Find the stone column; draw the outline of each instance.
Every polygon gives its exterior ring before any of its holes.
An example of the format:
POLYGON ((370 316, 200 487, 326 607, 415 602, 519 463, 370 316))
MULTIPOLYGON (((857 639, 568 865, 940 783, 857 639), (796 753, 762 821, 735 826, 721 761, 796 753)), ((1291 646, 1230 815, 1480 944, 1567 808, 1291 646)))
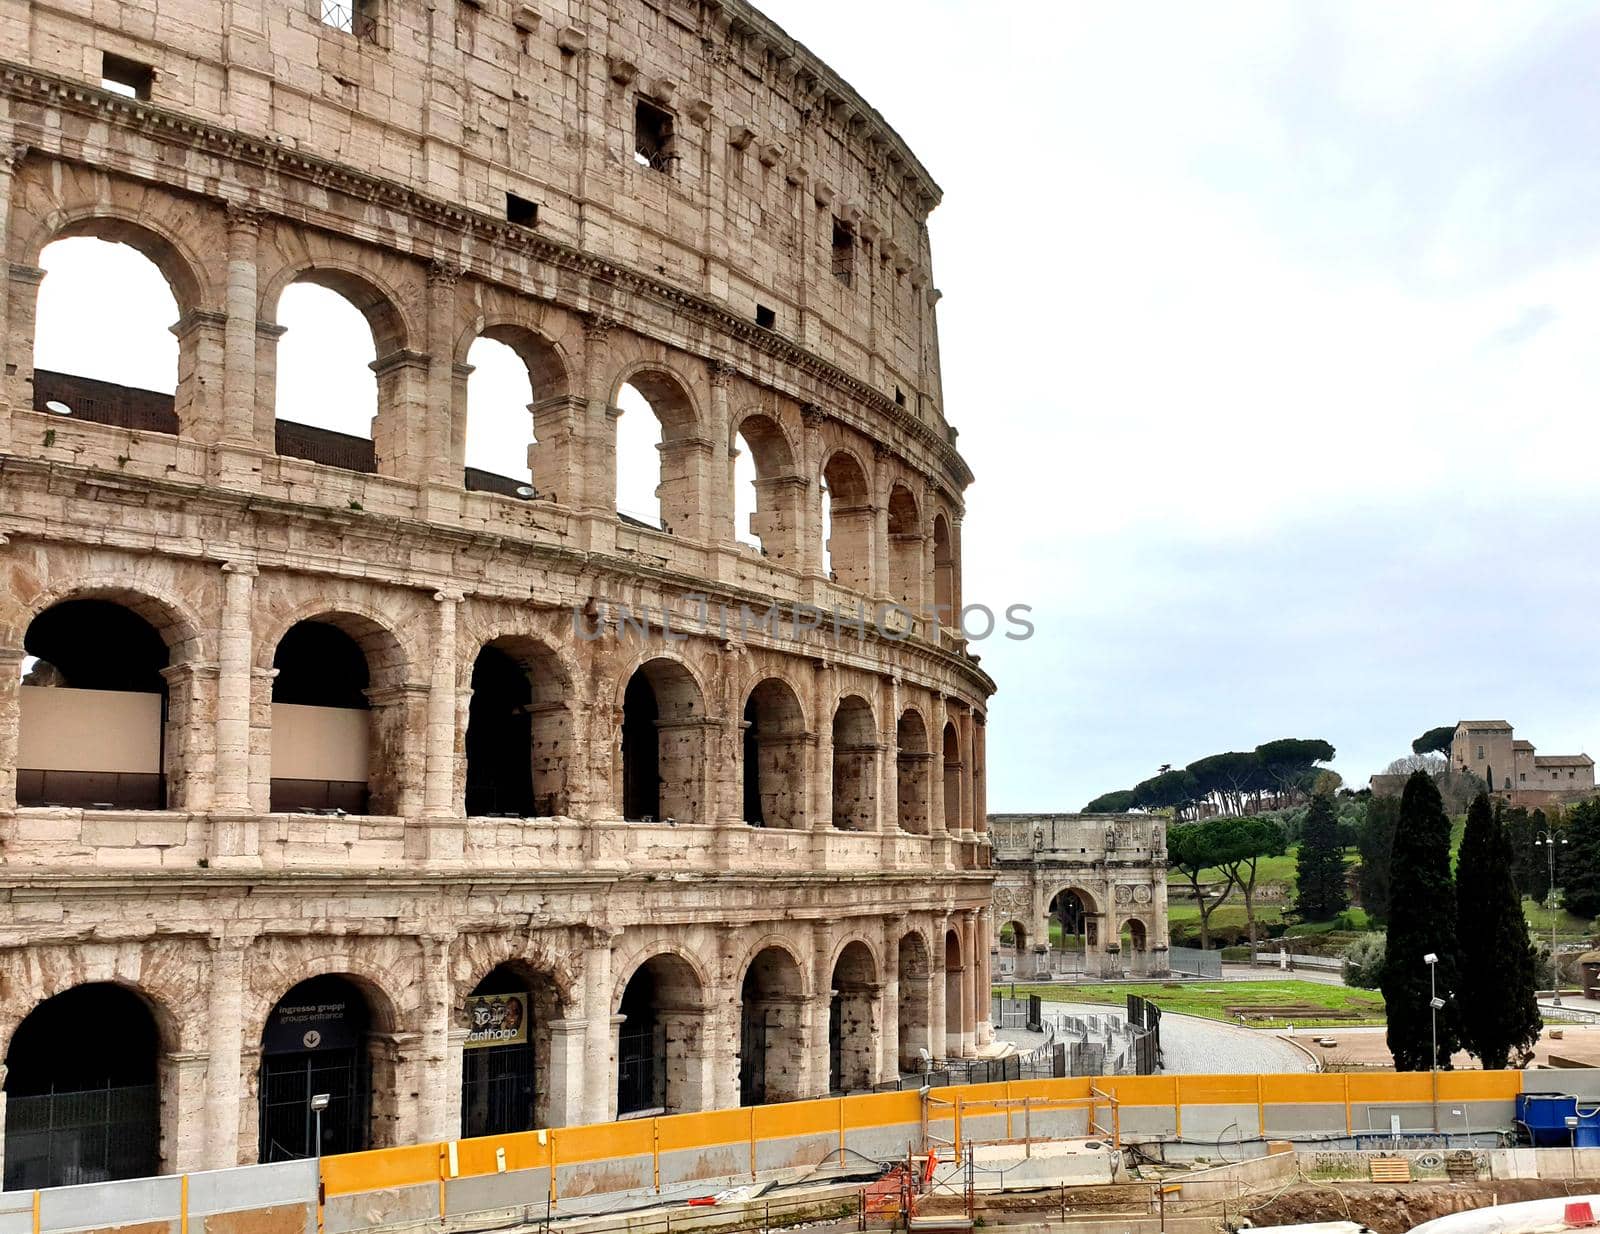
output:
POLYGON ((833 722, 834 672, 826 660, 813 660, 814 676, 813 681, 812 710, 815 735, 810 827, 814 831, 825 832, 831 829, 833 821, 833 722))
MULTIPOLYGON (((12 288, 7 257, 9 234, 10 203, 16 168, 27 154, 28 146, 18 143, 0 151, 0 454, 11 449, 11 407, 21 386, 20 380, 14 382, 6 376, 8 364, 15 364, 19 380, 24 368, 23 357, 12 355, 13 349, 21 347, 21 340, 12 340, 8 332, 10 320, 9 303, 12 288)), ((27 358, 27 367, 31 372, 31 353, 27 358)), ((5 809, 4 802, 0 798, 0 809, 5 809)), ((0 763, 4 767, 12 767, 11 763, 0 763)))
POLYGON ((464 597, 461 592, 439 591, 432 597, 438 605, 432 651, 433 656, 428 694, 424 791, 424 813, 431 817, 452 817, 461 813, 454 801, 454 768, 457 679, 456 631, 458 606, 464 597))
POLYGON ((932 853, 934 867, 938 868, 948 859, 950 834, 945 813, 943 749, 943 733, 945 710, 943 697, 935 693, 930 696, 928 741, 930 762, 927 777, 927 791, 930 821, 929 833, 933 840, 932 853))
POLYGON ((881 834, 893 836, 899 832, 898 761, 898 739, 897 728, 900 709, 900 680, 896 677, 890 677, 882 681, 879 726, 882 733, 883 755, 880 766, 881 778, 878 806, 878 829, 881 834))
POLYGON ((879 1060, 875 1083, 897 1078, 899 1074, 899 1007, 900 997, 898 951, 898 942, 905 920, 904 915, 891 915, 883 921, 882 967, 881 1022, 879 1060))
POLYGON ((707 991, 708 1004, 712 1009, 707 1021, 710 1035, 705 1047, 712 1068, 709 1109, 737 1108, 740 1099, 741 1003, 742 973, 737 969, 742 948, 739 931, 732 927, 722 927, 717 930, 717 964, 711 989, 707 991))
POLYGON ((457 505, 463 479, 460 460, 456 458, 455 442, 464 440, 464 425, 456 424, 457 415, 464 421, 466 400, 455 398, 456 368, 454 363, 456 287, 462 271, 446 262, 431 262, 427 273, 427 339, 428 353, 425 401, 426 414, 422 424, 423 454, 420 467, 422 516, 427 518, 457 505))
MULTIPOLYGON (((0 381, 4 384, 12 409, 21 412, 33 408, 33 361, 38 293, 46 272, 40 268, 6 263, 0 255, 0 275, 9 275, 4 293, 9 301, 7 320, 9 335, 6 341, 8 352, 6 367, 15 369, 8 377, 4 369, 0 369, 0 381)), ((0 439, 0 445, 10 449, 10 412, 7 412, 5 439, 0 439)))
MULTIPOLYGON (((20 648, 0 648, 0 815, 14 810, 16 805, 16 779, 20 729, 20 666, 25 652, 20 648)), ((7 538, 0 534, 0 548, 6 543, 7 538)))
POLYGON ((591 316, 584 319, 584 374, 586 405, 581 433, 581 478, 570 500, 580 509, 609 517, 614 516, 616 503, 616 420, 621 412, 611 404, 613 393, 609 388, 609 342, 611 323, 602 317, 591 316))
POLYGON ((594 1123, 608 1121, 611 1103, 615 1100, 615 1080, 611 1058, 613 1035, 613 1010, 611 1002, 611 971, 612 947, 618 935, 603 927, 589 930, 589 944, 585 952, 583 1011, 585 1028, 583 1054, 583 1099, 584 1121, 594 1123))
POLYGON ((453 935, 441 933, 424 935, 419 938, 421 957, 419 1022, 421 1033, 418 1063, 418 1130, 421 1141, 457 1139, 460 1131, 460 1083, 458 1074, 453 1091, 450 1085, 451 1070, 450 1063, 454 1002, 450 977, 450 951, 453 935))
POLYGON ((889 566, 889 498, 893 479, 888 475, 890 448, 881 442, 874 442, 874 475, 872 479, 873 507, 872 564, 873 586, 870 594, 881 600, 891 599, 892 587, 889 566))
POLYGON ((805 403, 801 409, 804 428, 802 439, 801 474, 806 484, 801 496, 802 515, 799 522, 800 550, 797 566, 804 574, 820 580, 824 578, 822 546, 823 530, 820 474, 822 463, 822 430, 826 420, 825 412, 817 404, 805 403))
POLYGON ((239 1153, 243 1056, 243 957, 250 940, 215 935, 210 941, 210 977, 207 1016, 208 1059, 205 1086, 205 1117, 206 1151, 202 1168, 223 1169, 240 1164, 239 1153))
POLYGON ((585 1121, 584 1100, 586 1021, 565 1019, 549 1021, 550 1037, 549 1086, 545 1121, 552 1127, 580 1125, 585 1121))
POLYGON ((261 218, 256 210, 231 204, 227 210, 228 244, 224 334, 222 444, 261 448, 256 438, 256 366, 258 299, 257 249, 261 218))
POLYGON ((208 1053, 195 1051, 173 1051, 163 1055, 160 1060, 161 1135, 163 1172, 186 1173, 206 1168, 209 1151, 206 1136, 208 1099, 207 1086, 210 1069, 208 1053))
POLYGON ((810 1038, 804 1086, 799 1095, 803 1098, 826 1096, 830 1089, 830 1015, 833 989, 831 959, 833 940, 830 929, 818 924, 812 924, 813 962, 812 996, 809 1008, 810 1038))
POLYGON ((971 913, 971 957, 969 964, 973 971, 972 981, 973 993, 973 1048, 986 1045, 990 1038, 990 1011, 992 999, 991 952, 991 932, 990 909, 980 908, 971 913))
POLYGON ((216 766, 212 808, 218 812, 241 813, 250 810, 250 737, 253 637, 253 581, 258 572, 255 564, 245 561, 229 561, 223 565, 223 596, 218 643, 219 654, 215 720, 216 766))
POLYGON ((934 927, 930 961, 928 1016, 929 1023, 928 1046, 931 1056, 937 1060, 952 1056, 947 1033, 947 1000, 946 935, 949 923, 939 916, 933 923, 934 927))

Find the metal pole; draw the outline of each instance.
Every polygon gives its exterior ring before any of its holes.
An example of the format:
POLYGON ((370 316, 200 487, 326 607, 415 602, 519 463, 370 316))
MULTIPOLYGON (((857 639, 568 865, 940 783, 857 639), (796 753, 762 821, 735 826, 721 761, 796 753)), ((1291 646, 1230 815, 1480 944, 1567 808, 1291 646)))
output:
POLYGON ((1557 960, 1557 924, 1554 909, 1554 838, 1552 834, 1547 840, 1548 885, 1547 894, 1547 904, 1551 917, 1551 931, 1552 935, 1551 950, 1553 1005, 1560 1006, 1561 1002, 1559 984, 1559 968, 1557 960))
POLYGON ((315 1158, 320 1162, 322 1143, 321 1129, 322 1121, 322 1111, 319 1107, 314 1109, 315 1125, 315 1158))

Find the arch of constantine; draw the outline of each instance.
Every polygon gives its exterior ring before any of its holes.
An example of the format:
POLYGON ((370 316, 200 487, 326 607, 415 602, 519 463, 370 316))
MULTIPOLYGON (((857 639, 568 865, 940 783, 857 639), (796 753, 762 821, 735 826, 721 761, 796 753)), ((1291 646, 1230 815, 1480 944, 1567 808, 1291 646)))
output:
MULTIPOLYGON (((988 1036, 989 878, 985 820, 985 717, 993 685, 961 638, 961 524, 969 473, 943 409, 927 221, 941 191, 902 140, 846 82, 743 0, 175 0, 56 5, 0 0, 0 1003, 6 1187, 170 1171, 866 1088, 933 1057, 971 1055, 988 1036), (34 363, 49 246, 88 239, 133 252, 171 293, 176 362, 165 390, 34 363), (308 286, 354 309, 372 343, 353 363, 374 392, 370 422, 338 431, 285 391, 287 293, 308 286), (525 445, 492 468, 464 452, 476 428, 471 352, 481 339, 509 347, 533 398, 514 410, 525 445), (659 511, 618 511, 618 423, 646 415, 659 511), (74 1129, 62 1098, 82 1091, 118 1094, 74 1129), (737 521, 736 467, 752 464, 751 511, 737 521), (316 1145, 308 1097, 331 1094, 316 1145)), ((73 339, 85 362, 114 340, 73 339)))
POLYGON ((1093 976, 1157 975, 1167 971, 1168 944, 1165 819, 1129 814, 999 814, 988 816, 995 872, 992 943, 1003 965, 1019 979, 1056 973, 1076 973, 1093 976))

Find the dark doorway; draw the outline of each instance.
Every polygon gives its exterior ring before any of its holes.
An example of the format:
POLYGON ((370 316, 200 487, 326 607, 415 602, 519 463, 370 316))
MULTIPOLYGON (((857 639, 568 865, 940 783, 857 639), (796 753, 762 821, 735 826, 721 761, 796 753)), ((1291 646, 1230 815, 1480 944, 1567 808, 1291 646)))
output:
POLYGON ((743 715, 743 820, 754 826, 765 826, 762 804, 761 784, 759 710, 756 698, 752 695, 745 707, 743 715))
POLYGON ((14 1191, 155 1175, 159 1169, 158 1033, 147 1005, 132 991, 106 982, 77 986, 36 1006, 16 1030, 7 1053, 4 1190, 14 1191))
POLYGON ((476 985, 463 1010, 468 1036, 464 1046, 461 1101, 463 1135, 469 1137, 502 1134, 529 1130, 535 1125, 536 1089, 534 1002, 527 979, 513 968, 503 964, 492 970, 476 985))
POLYGON ((655 691, 643 670, 632 675, 625 692, 622 740, 624 791, 624 818, 632 820, 654 820, 660 816, 660 779, 658 726, 659 712, 655 691))
POLYGON ((311 1097, 325 1093, 330 1101, 321 1116, 321 1155, 361 1151, 371 1147, 370 1129, 371 1113, 370 1012, 364 995, 352 981, 336 974, 311 978, 296 985, 272 1008, 263 1031, 260 1082, 260 1160, 264 1163, 317 1156, 316 1135, 317 1118, 311 1106, 311 1097))
POLYGON ((741 989, 741 1035, 740 1080, 741 1105, 751 1105, 799 1099, 802 1082, 801 1022, 804 1012, 800 971, 792 957, 781 947, 767 947, 754 958, 746 972, 741 989))
POLYGON ((620 1004, 619 1014, 625 1017, 619 1032, 618 1115, 665 1109, 663 1088, 666 1075, 663 1026, 657 1012, 657 991, 654 973, 646 966, 639 970, 629 982, 620 1004))
POLYGON ((532 752, 532 688, 525 670, 511 655, 493 646, 485 646, 477 656, 471 680, 472 691, 465 742, 467 762, 466 813, 471 816, 503 815, 521 817, 535 815, 532 752))

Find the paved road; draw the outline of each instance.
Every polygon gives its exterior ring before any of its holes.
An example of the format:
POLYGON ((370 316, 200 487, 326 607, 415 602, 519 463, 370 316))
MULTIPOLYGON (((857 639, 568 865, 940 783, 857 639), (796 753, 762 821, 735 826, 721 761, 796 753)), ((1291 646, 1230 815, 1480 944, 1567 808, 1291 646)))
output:
MULTIPOLYGON (((1307 1071, 1315 1069, 1306 1054, 1274 1032, 1240 1028, 1217 1021, 1168 1013, 1163 1016, 1161 1030, 1164 1063, 1163 1071, 1170 1074, 1273 1073, 1307 1071)), ((1047 1002, 1046 1008, 1077 1015, 1124 1015, 1120 1009, 1100 1005, 1047 1002)), ((998 1031, 997 1036, 1025 1050, 1038 1046, 1044 1038, 1039 1034, 1011 1029, 998 1031)))

